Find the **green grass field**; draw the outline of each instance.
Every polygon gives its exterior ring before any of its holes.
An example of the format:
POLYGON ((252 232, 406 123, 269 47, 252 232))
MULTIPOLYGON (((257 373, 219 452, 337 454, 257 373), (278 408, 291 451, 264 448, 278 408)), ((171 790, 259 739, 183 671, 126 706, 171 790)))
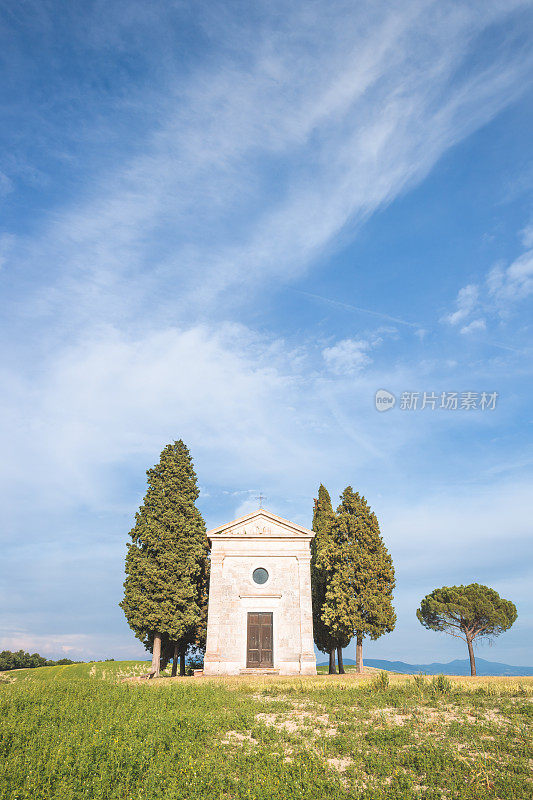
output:
POLYGON ((533 706, 533 679, 422 679, 391 675, 389 687, 379 675, 305 678, 163 679, 156 681, 124 681, 125 676, 139 674, 147 665, 139 662, 115 662, 22 670, 0 675, 1 719, 0 798, 7 800, 60 798, 64 800, 191 798, 278 800, 288 798, 409 798, 530 800, 533 795, 531 737, 533 706))

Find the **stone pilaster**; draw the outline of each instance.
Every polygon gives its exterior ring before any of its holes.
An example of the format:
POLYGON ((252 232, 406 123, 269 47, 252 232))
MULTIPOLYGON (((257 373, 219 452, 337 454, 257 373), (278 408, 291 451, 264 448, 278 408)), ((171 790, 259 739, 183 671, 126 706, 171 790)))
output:
POLYGON ((206 648, 204 659, 204 674, 218 674, 218 663, 221 659, 218 650, 219 635, 221 623, 222 582, 223 554, 214 551, 211 556, 210 571, 210 585, 208 609, 207 635, 206 648))
POLYGON ((312 609, 310 563, 311 557, 309 552, 304 555, 298 555, 299 586, 300 606, 300 628, 301 636, 300 659, 300 670, 301 674, 316 674, 316 661, 314 649, 312 609))

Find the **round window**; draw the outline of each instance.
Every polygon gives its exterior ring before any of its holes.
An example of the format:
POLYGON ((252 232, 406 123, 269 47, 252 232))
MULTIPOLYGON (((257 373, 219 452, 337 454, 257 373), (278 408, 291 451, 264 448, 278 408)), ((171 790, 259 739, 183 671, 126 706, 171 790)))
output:
POLYGON ((260 585, 265 583, 268 579, 269 575, 266 569, 262 568, 256 568, 253 572, 252 578, 255 583, 260 585))

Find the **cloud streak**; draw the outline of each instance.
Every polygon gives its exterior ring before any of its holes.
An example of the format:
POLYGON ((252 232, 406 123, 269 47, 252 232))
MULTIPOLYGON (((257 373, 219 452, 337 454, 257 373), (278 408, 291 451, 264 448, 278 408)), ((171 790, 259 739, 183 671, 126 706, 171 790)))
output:
POLYGON ((411 322, 377 311, 356 306, 333 299, 301 290, 296 290, 299 294, 319 300, 330 305, 350 311, 354 311, 360 313, 365 314, 412 328, 419 328, 418 323, 411 322))
MULTIPOLYGON (((143 153, 126 151, 116 166, 81 186, 77 201, 43 220, 41 237, 22 242, 12 257, 52 275, 50 291, 39 299, 39 310, 64 314, 66 305, 85 323, 96 314, 105 321, 136 313, 147 299, 168 314, 212 309, 221 297, 233 304, 271 280, 295 280, 345 237, 349 237, 369 215, 423 178, 445 151, 487 121, 519 95, 530 61, 520 44, 518 23, 511 24, 522 4, 489 3, 482 18, 473 7, 463 6, 443 13, 438 3, 418 2, 361 4, 357 10, 343 3, 327 4, 295 4, 282 23, 270 8, 258 26, 223 16, 218 44, 229 33, 228 44, 204 66, 195 67, 184 85, 170 69, 165 83, 166 97, 159 97, 157 124, 144 137, 143 153), (471 59, 474 47, 485 31, 508 20, 507 40, 488 61, 471 59)), ((215 25, 213 15, 207 15, 206 26, 215 25)))

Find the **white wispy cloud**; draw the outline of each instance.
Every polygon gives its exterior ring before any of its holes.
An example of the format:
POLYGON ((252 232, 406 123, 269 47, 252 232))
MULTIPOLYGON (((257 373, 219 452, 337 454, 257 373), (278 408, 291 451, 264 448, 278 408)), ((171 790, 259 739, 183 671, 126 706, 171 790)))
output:
POLYGON ((0 234, 0 269, 5 265, 10 255, 10 253, 15 244, 15 237, 11 234, 0 234))
POLYGON ((521 232, 521 237, 523 245, 528 249, 533 248, 533 223, 529 223, 521 232))
MULTIPOLYGON (((296 496, 312 490, 319 475, 381 467, 393 474, 400 466, 397 459, 408 442, 411 450, 429 438, 437 438, 453 419, 441 415, 377 414, 374 408, 374 391, 385 386, 394 391, 451 388, 443 383, 441 362, 378 362, 384 339, 397 336, 393 330, 379 330, 323 346, 310 339, 296 347, 281 339, 258 334, 241 323, 156 329, 141 333, 106 326, 48 356, 34 373, 22 375, 16 363, 3 367, 0 425, 4 456, 0 470, 0 478, 10 501, 2 508, 6 522, 2 533, 9 541, 21 512, 69 513, 80 507, 119 514, 130 514, 139 498, 116 488, 121 475, 142 475, 147 464, 155 463, 163 444, 180 436, 192 446, 203 486, 244 490, 253 485, 283 496, 296 496)), ((455 424, 493 425, 496 418, 479 416, 470 421, 458 416, 455 424)), ((469 365, 461 385, 476 389, 469 365)), ((26 523, 31 535, 40 536, 40 529, 26 523)))
POLYGON ((476 319, 471 322, 460 329, 460 334, 468 334, 486 330, 486 324, 485 320, 481 319, 476 319))
POLYGON ((10 193, 13 189, 13 183, 11 179, 6 175, 0 171, 0 198, 4 197, 10 193))
POLYGON ((217 23, 219 41, 229 34, 224 52, 219 50, 211 63, 195 68, 184 83, 169 64, 164 96, 158 98, 156 127, 145 135, 142 151, 126 152, 113 169, 93 174, 70 206, 56 209, 34 241, 23 241, 13 257, 53 275, 50 294, 40 298, 39 309, 75 309, 76 318, 98 315, 108 320, 125 313, 135 314, 146 299, 173 312, 209 307, 224 292, 225 302, 240 301, 244 293, 273 279, 289 280, 303 273, 342 236, 349 236, 368 215, 423 178, 446 150, 495 115, 523 90, 521 78, 530 66, 526 51, 506 44, 488 61, 469 60, 479 36, 489 27, 510 17, 522 4, 491 2, 481 16, 473 6, 447 7, 422 0, 407 3, 333 4, 294 4, 281 19, 269 7, 260 25, 206 15, 210 35, 217 23))
POLYGON ((52 659, 69 658, 73 660, 98 660, 104 657, 112 657, 116 660, 125 659, 141 659, 146 658, 146 653, 139 642, 118 640, 116 633, 108 633, 101 631, 99 635, 92 634, 77 634, 70 631, 58 632, 53 634, 37 633, 31 630, 21 630, 5 631, 0 628, 0 648, 13 651, 23 650, 31 653, 36 652, 52 659))
POLYGON ((0 630, 0 648, 15 651, 22 649, 31 652, 57 653, 64 657, 70 657, 71 653, 83 652, 90 637, 83 634, 61 633, 54 635, 41 634, 41 635, 26 631, 14 631, 6 632, 0 630))
POLYGON ((533 250, 529 250, 520 256, 506 268, 499 265, 495 266, 489 273, 486 280, 487 289, 491 299, 499 313, 506 314, 513 304, 529 297, 533 292, 533 250))
POLYGON ((453 325, 454 325, 464 320, 477 306, 479 294, 479 290, 478 285, 470 284, 459 290, 456 302, 456 309, 452 312, 444 317, 444 320, 453 325))
MULTIPOLYGON (((311 344, 297 352, 281 340, 258 335, 241 324, 217 326, 198 325, 190 328, 168 328, 135 335, 107 326, 49 358, 44 369, 25 378, 8 366, 2 371, 4 390, 0 424, 5 456, 0 474, 13 499, 31 496, 34 507, 52 509, 85 506, 121 510, 120 502, 113 499, 110 473, 133 464, 157 459, 162 443, 172 440, 177 434, 193 444, 204 466, 201 480, 218 482, 217 475, 222 469, 226 486, 242 487, 243 476, 260 486, 261 480, 284 482, 283 474, 293 474, 300 490, 313 475, 316 463, 339 462, 339 453, 323 454, 323 437, 357 435, 359 445, 358 460, 374 459, 387 440, 390 457, 395 439, 402 441, 405 433, 398 429, 397 438, 377 423, 373 436, 347 421, 344 430, 340 429, 339 402, 346 388, 331 386, 323 370, 317 372, 311 344), (284 467, 280 472, 280 452, 284 467)), ((376 347, 382 339, 378 334, 366 340, 341 342, 324 354, 325 363, 336 371, 342 367, 350 375, 367 348, 376 347)), ((360 384, 365 396, 355 396, 355 407, 371 403, 376 377, 367 376, 360 384)), ((21 507, 14 501, 14 512, 21 507)))
MULTIPOLYGON (((102 459, 119 462, 129 452, 153 448, 178 427, 185 435, 201 417, 204 432, 217 431, 221 452, 232 452, 236 439, 264 449, 262 464, 276 459, 276 441, 283 441, 287 465, 302 459, 302 443, 288 444, 302 424, 283 418, 273 439, 259 432, 277 404, 263 401, 266 383, 271 397, 303 409, 282 387, 291 386, 292 368, 258 366, 249 360, 249 331, 230 347, 226 329, 215 334, 182 321, 193 315, 230 316, 233 305, 270 280, 287 281, 302 273, 342 232, 348 236, 371 212, 423 177, 447 148, 492 117, 522 91, 521 78, 529 62, 521 48, 502 47, 492 61, 467 64, 478 37, 489 26, 503 21, 521 4, 490 2, 482 15, 467 7, 446 10, 432 2, 332 4, 296 4, 281 18, 270 7, 259 25, 206 15, 205 27, 223 43, 210 59, 178 77, 171 58, 162 59, 166 77, 156 104, 153 87, 148 94, 158 114, 154 125, 133 148, 126 146, 113 167, 93 172, 71 200, 41 218, 33 236, 3 238, 6 276, 26 268, 35 289, 22 286, 20 340, 32 329, 30 356, 5 374, 6 440, 40 466, 43 487, 62 486, 59 475, 70 469, 69 489, 75 496, 102 459), (27 442, 17 445, 18 418, 30 402, 41 411, 34 418, 38 455, 27 442), (197 387, 206 386, 205 394, 180 388, 185 372, 197 387), (128 406, 129 430, 122 423, 124 404, 128 406), (105 431, 106 456, 100 450, 100 431, 105 431), (84 451, 86 468, 76 457, 84 451)), ((357 335, 324 357, 339 368, 341 356, 354 368, 371 358, 357 335)), ((328 389, 332 410, 365 450, 376 446, 344 416, 328 389)), ((410 327, 417 324, 376 310, 345 306, 410 327)), ((126 38, 133 29, 130 15, 121 34, 126 38)), ((91 25, 91 41, 98 47, 97 25, 91 25)), ((461 297, 461 320, 471 299, 461 297)))
POLYGON ((372 363, 372 359, 369 353, 372 349, 377 347, 383 342, 383 338, 376 333, 374 336, 367 338, 351 339, 353 338, 344 339, 322 350, 322 356, 329 370, 337 375, 352 375, 359 372, 372 363))
POLYGON ((510 265, 497 264, 490 269, 481 283, 470 284, 459 290, 455 305, 455 310, 445 315, 441 320, 454 326, 469 320, 460 330, 463 335, 486 330, 487 326, 486 321, 480 314, 498 319, 508 316, 517 304, 527 299, 533 292, 533 249, 520 254, 510 265))

